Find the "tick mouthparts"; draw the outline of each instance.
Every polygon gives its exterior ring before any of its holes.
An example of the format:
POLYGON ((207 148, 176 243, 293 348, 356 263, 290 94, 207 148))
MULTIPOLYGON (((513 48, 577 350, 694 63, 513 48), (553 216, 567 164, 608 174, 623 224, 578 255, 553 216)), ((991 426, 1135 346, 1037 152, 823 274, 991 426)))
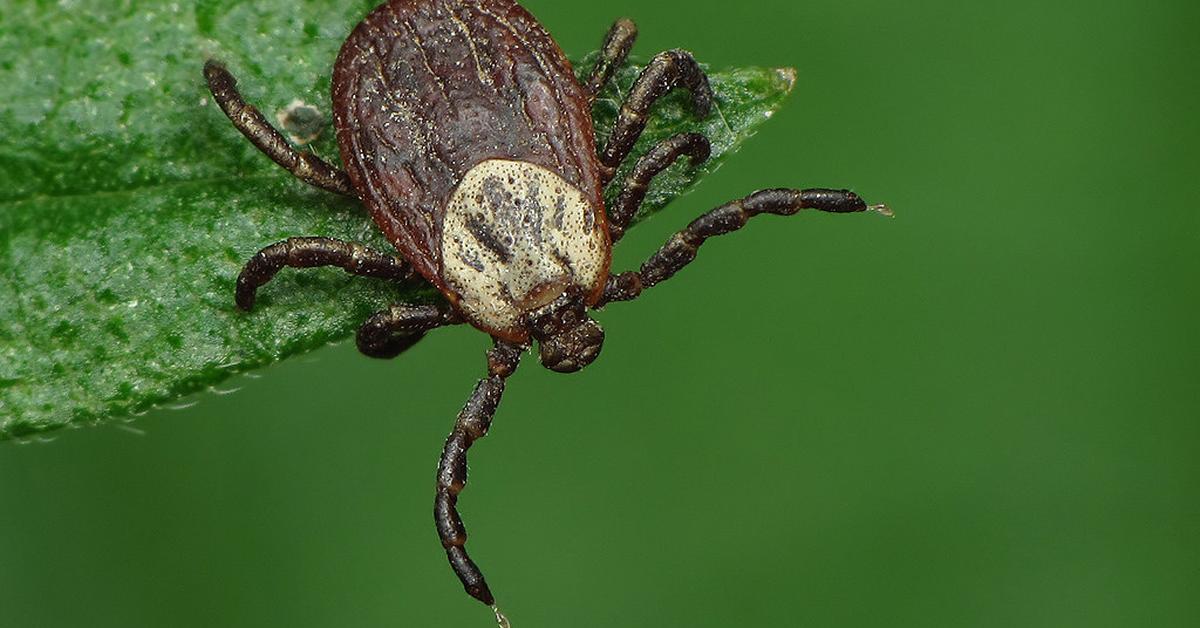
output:
POLYGON ((868 211, 873 211, 878 213, 886 217, 890 218, 894 218, 895 216, 894 212, 885 204, 879 204, 875 205, 869 205, 867 208, 868 211))

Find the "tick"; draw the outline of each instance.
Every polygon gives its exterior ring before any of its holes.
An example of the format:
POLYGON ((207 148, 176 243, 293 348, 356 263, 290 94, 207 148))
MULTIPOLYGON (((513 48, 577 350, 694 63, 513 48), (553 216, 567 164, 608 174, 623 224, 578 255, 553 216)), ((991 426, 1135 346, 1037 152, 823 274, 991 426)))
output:
POLYGON ((392 359, 436 327, 468 323, 493 337, 486 372, 459 413, 442 452, 436 476, 435 523, 452 568, 470 595, 495 609, 494 598, 480 570, 466 552, 467 533, 455 504, 467 481, 467 450, 488 431, 508 378, 535 341, 544 367, 566 374, 588 366, 600 352, 605 333, 587 312, 617 301, 629 301, 684 268, 708 238, 736 231, 758 214, 793 215, 803 208, 838 213, 872 210, 889 213, 884 205, 870 206, 848 189, 766 189, 710 210, 673 236, 637 270, 610 273, 611 247, 622 237, 655 176, 684 156, 696 165, 707 159, 711 148, 705 136, 687 132, 661 141, 638 159, 610 207, 602 194, 644 130, 653 104, 673 88, 687 89, 696 117, 708 117, 714 98, 707 77, 690 53, 676 49, 655 55, 629 90, 606 145, 597 147, 590 108, 625 59, 637 35, 630 20, 617 20, 607 35, 598 61, 585 82, 579 82, 559 46, 528 12, 512 0, 391 0, 372 11, 352 32, 337 55, 332 81, 334 123, 343 169, 295 148, 237 91, 235 78, 212 59, 203 68, 213 96, 236 127, 270 158, 307 184, 359 199, 400 255, 374 251, 360 244, 321 237, 294 237, 268 246, 252 256, 236 281, 236 304, 245 311, 253 307, 256 291, 284 267, 339 266, 349 273, 401 282, 428 282, 446 298, 439 304, 396 304, 368 318, 357 332, 357 347, 367 356, 392 359))

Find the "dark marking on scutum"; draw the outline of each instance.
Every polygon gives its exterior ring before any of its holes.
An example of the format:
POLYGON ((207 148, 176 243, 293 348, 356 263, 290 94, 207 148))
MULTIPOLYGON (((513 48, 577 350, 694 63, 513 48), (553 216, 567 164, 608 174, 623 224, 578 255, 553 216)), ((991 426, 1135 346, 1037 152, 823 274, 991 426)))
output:
POLYGON ((526 196, 521 208, 520 217, 522 232, 527 233, 540 248, 543 242, 543 232, 542 234, 544 208, 538 206, 533 202, 540 197, 540 187, 535 180, 528 180, 527 185, 526 196))
POLYGON ((564 230, 564 221, 566 206, 566 198, 562 191, 563 190, 556 190, 557 195, 555 203, 553 220, 556 229, 560 231, 564 230))
POLYGON ((595 208, 590 208, 585 213, 585 230, 590 233, 595 227, 596 212, 595 208))
POLYGON ((480 214, 473 214, 467 219, 466 224, 467 229, 478 242, 499 257, 505 263, 510 263, 513 258, 512 251, 494 232, 480 214))
POLYGON ((485 271, 486 266, 474 255, 469 256, 465 250, 460 248, 459 259, 472 268, 481 273, 485 271))
POLYGON ((567 258, 555 247, 550 247, 549 250, 551 255, 552 255, 562 268, 566 269, 571 276, 575 273, 575 269, 568 258, 567 258))
POLYGON ((484 179, 482 186, 482 194, 487 204, 493 208, 494 213, 499 214, 501 208, 506 204, 508 195, 504 188, 504 184, 497 176, 489 176, 484 179))

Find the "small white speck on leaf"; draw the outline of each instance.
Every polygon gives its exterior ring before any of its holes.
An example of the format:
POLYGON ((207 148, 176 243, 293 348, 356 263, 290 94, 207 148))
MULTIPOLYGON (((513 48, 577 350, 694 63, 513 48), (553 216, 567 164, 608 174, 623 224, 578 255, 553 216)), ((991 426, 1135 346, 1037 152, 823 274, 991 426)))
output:
POLYGON ((288 134, 289 139, 296 144, 303 145, 310 143, 319 138, 326 126, 326 119, 320 110, 315 106, 296 99, 284 108, 277 111, 275 115, 278 123, 288 134))

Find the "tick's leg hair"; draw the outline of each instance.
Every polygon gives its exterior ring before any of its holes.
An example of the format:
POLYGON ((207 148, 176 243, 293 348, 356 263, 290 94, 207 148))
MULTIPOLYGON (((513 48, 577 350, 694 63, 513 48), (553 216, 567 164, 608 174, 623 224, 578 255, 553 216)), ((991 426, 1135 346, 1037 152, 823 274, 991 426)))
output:
POLYGON ((739 230, 751 217, 764 213, 780 215, 793 215, 803 208, 835 213, 874 211, 890 216, 892 212, 884 205, 869 206, 853 192, 846 190, 816 189, 799 190, 789 189, 763 190, 713 209, 693 221, 684 229, 675 234, 636 271, 630 271, 610 276, 604 292, 597 306, 614 301, 627 301, 637 298, 643 290, 668 279, 694 259, 698 249, 708 238, 739 230))
POLYGON ((428 304, 424 305, 396 304, 373 315, 364 322, 357 332, 356 343, 360 352, 369 357, 384 359, 394 358, 417 342, 429 331, 438 327, 461 323, 462 319, 444 302, 437 305, 428 304))
POLYGON ((601 163, 608 172, 607 180, 629 153, 645 128, 649 110, 657 100, 674 88, 680 85, 690 90, 696 117, 705 118, 710 113, 713 101, 713 94, 707 77, 690 53, 682 50, 671 50, 657 54, 645 68, 632 87, 622 106, 611 135, 600 157, 601 163))
POLYGON ((711 149, 709 141, 702 135, 694 133, 674 135, 662 141, 653 147, 639 159, 625 182, 622 190, 609 209, 608 222, 611 242, 615 244, 620 239, 645 198, 651 180, 683 155, 689 156, 693 167, 709 159, 711 149))
POLYGON ((637 28, 632 20, 625 18, 620 18, 614 22, 606 36, 598 58, 584 86, 590 102, 595 100, 609 82, 615 72, 626 60, 629 52, 635 42, 638 33, 637 28))
POLYGON ((237 280, 235 297, 238 307, 248 311, 253 307, 257 289, 271 280, 283 267, 304 268, 327 266, 338 266, 351 274, 400 281, 409 281, 417 277, 413 268, 401 258, 377 252, 360 244, 322 237, 294 237, 273 244, 261 250, 246 263, 237 280))
POLYGON ((438 534, 446 551, 451 566, 462 582, 467 593, 484 603, 494 607, 494 599, 481 572, 465 551, 467 533, 457 509, 457 498, 467 482, 467 451, 474 441, 486 435, 504 389, 506 378, 514 372, 522 354, 529 347, 497 340, 487 355, 489 375, 478 383, 472 394, 458 415, 453 430, 447 439, 440 460, 437 473, 434 516, 438 534))
POLYGON ((221 63, 209 59, 204 66, 204 73, 214 98, 236 128, 240 131, 260 150, 282 167, 304 182, 319 188, 353 197, 357 195, 346 173, 314 155, 300 152, 291 146, 281 133, 272 126, 258 109, 246 102, 236 88, 237 81, 221 63))

